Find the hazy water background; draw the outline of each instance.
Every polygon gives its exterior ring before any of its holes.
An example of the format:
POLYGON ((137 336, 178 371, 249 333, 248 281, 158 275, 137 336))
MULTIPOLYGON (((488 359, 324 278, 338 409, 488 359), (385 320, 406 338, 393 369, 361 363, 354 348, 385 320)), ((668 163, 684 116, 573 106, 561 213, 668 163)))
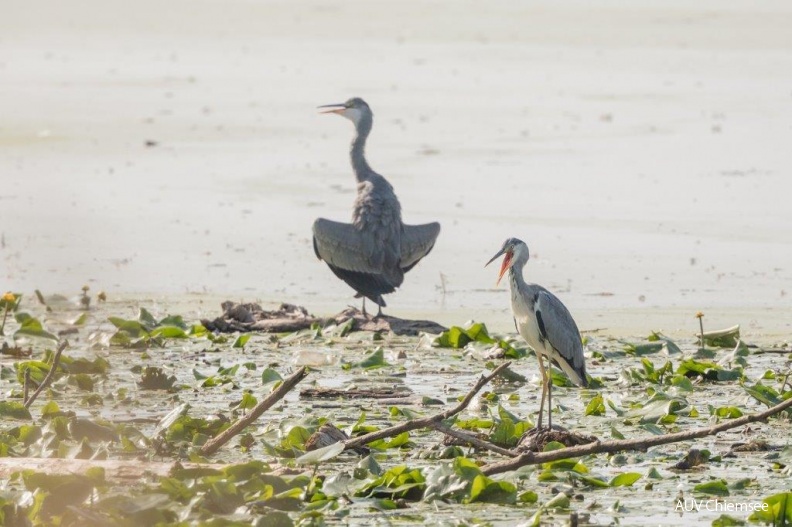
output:
POLYGON ((690 313, 705 309, 713 325, 752 324, 756 330, 789 334, 792 309, 792 233, 789 209, 792 182, 792 4, 783 1, 687 2, 490 2, 278 1, 60 2, 6 1, 0 28, 0 289, 76 293, 84 283, 117 296, 172 298, 196 292, 269 302, 288 300, 328 314, 351 302, 351 291, 312 255, 310 225, 317 216, 348 220, 355 187, 347 155, 351 124, 334 116, 318 115, 314 106, 361 95, 374 108, 375 124, 368 148, 369 163, 394 184, 408 223, 439 220, 444 228, 434 252, 410 273, 400 291, 388 298, 391 313, 457 321, 477 316, 508 328, 506 287, 493 290, 497 270, 482 267, 507 236, 521 237, 533 250, 527 277, 556 291, 585 328, 625 325, 624 316, 654 329, 658 319, 675 329, 696 328, 690 313))

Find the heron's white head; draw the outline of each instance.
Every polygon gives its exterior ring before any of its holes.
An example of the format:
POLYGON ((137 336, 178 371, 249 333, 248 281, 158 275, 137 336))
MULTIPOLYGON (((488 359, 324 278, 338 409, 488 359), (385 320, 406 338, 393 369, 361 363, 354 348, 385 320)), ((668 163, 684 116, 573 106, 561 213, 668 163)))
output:
POLYGON ((357 127, 363 118, 371 116, 371 110, 367 103, 361 98, 356 97, 348 100, 345 103, 324 105, 318 107, 325 109, 320 113, 335 113, 352 121, 355 125, 357 127))
POLYGON ((506 272, 518 262, 526 262, 529 257, 529 251, 527 245, 521 240, 514 238, 509 238, 504 243, 501 248, 485 265, 485 267, 502 255, 505 255, 501 267, 496 285, 497 286, 506 272))

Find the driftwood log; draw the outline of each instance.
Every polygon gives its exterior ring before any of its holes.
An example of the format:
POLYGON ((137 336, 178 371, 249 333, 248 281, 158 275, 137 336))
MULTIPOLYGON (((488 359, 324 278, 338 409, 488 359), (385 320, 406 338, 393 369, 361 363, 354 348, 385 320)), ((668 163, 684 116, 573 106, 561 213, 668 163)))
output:
POLYGON ((350 307, 332 317, 317 317, 310 314, 304 307, 285 303, 281 304, 278 309, 270 311, 264 310, 260 305, 253 303, 235 303, 227 300, 221 304, 224 314, 212 320, 204 319, 200 322, 209 330, 217 332, 261 332, 270 333, 291 332, 309 328, 314 324, 325 326, 329 324, 343 324, 353 319, 352 331, 365 331, 392 332, 398 335, 413 336, 422 332, 431 333, 439 333, 448 329, 435 322, 424 320, 408 320, 384 315, 380 317, 364 316, 360 310, 350 307))

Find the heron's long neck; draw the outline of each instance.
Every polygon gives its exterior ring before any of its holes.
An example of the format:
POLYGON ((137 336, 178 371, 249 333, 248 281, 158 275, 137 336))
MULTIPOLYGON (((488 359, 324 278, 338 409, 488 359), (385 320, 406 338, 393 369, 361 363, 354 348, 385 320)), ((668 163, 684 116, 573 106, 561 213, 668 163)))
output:
POLYGON ((356 134, 352 142, 350 154, 351 158, 351 163, 358 182, 362 182, 368 180, 369 176, 372 171, 365 158, 365 144, 372 127, 372 119, 364 117, 356 124, 356 134))
POLYGON ((527 286, 523 276, 523 269, 525 265, 525 262, 516 261, 510 268, 509 273, 510 283, 513 289, 518 290, 516 291, 524 290, 527 286))

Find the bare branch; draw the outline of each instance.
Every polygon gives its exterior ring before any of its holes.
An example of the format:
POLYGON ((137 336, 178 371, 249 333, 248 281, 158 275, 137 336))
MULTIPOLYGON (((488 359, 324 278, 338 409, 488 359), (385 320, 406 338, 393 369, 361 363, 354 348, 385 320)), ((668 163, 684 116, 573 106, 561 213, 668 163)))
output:
POLYGON ((346 450, 365 445, 377 440, 398 435, 404 432, 422 428, 428 428, 461 412, 469 405, 473 398, 482 388, 511 364, 509 361, 500 365, 487 376, 481 376, 475 385, 471 390, 456 406, 445 411, 431 416, 413 420, 354 438, 345 442, 346 450))
POLYGON ((500 447, 492 443, 478 438, 471 434, 466 433, 447 427, 441 423, 433 423, 432 427, 446 435, 465 442, 469 443, 475 447, 480 449, 487 450, 510 457, 514 457, 519 456, 519 452, 500 447))
POLYGON ((54 355, 52 364, 50 370, 36 390, 23 404, 25 408, 29 408, 44 389, 49 385, 53 378, 58 367, 60 359, 62 353, 69 345, 68 341, 64 340, 59 345, 54 355))
POLYGON ((29 396, 29 392, 31 380, 30 368, 26 368, 24 373, 23 396, 23 404, 27 403, 29 396))
POLYGON ((481 467, 482 472, 487 475, 491 475, 511 471, 523 466, 531 465, 601 453, 609 453, 633 450, 645 450, 654 446, 679 442, 714 435, 723 431, 743 426, 754 422, 763 421, 772 416, 792 407, 792 397, 762 412, 727 421, 714 426, 664 435, 624 440, 597 442, 546 452, 536 453, 530 452, 522 454, 512 459, 493 463, 481 467))
POLYGON ((206 442, 201 448, 200 453, 205 456, 213 454, 222 446, 252 423, 266 411, 282 398, 303 379, 307 376, 307 368, 304 366, 293 374, 282 381, 282 383, 263 400, 254 406, 249 413, 236 421, 228 428, 214 438, 206 442))

